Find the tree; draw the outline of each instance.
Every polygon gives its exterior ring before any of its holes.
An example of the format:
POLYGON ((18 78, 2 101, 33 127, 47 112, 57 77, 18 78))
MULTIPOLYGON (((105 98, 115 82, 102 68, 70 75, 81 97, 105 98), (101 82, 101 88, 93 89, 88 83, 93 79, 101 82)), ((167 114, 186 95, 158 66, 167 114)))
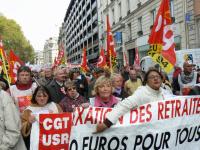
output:
POLYGON ((29 62, 33 63, 34 59, 34 50, 32 46, 28 40, 27 40, 22 31, 20 26, 13 20, 11 19, 7 19, 6 17, 2 16, 0 16, 0 36, 1 36, 3 40, 4 48, 5 49, 7 53, 11 50, 9 49, 13 49, 13 50, 20 58, 22 60, 25 62, 29 62))

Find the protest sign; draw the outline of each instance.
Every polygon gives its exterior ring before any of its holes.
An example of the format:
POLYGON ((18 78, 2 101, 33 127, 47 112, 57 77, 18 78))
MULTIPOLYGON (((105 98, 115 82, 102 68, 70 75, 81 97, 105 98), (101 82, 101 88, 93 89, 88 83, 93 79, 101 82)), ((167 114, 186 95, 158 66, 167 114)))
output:
POLYGON ((102 133, 97 134, 93 134, 97 123, 102 123, 108 113, 113 110, 109 108, 99 108, 91 107, 87 109, 77 108, 73 120, 74 124, 71 131, 71 135, 70 139, 69 150, 80 150, 103 149, 128 150, 151 149, 174 149, 189 150, 187 149, 200 150, 200 96, 189 96, 185 97, 181 97, 174 97, 170 99, 167 99, 164 101, 155 102, 140 106, 139 108, 131 110, 126 114, 120 118, 118 123, 102 133))
POLYGON ((41 114, 40 117, 40 126, 39 145, 39 149, 42 150, 68 150, 68 147, 71 130, 72 120, 72 114, 70 113, 64 113, 62 114, 41 114))

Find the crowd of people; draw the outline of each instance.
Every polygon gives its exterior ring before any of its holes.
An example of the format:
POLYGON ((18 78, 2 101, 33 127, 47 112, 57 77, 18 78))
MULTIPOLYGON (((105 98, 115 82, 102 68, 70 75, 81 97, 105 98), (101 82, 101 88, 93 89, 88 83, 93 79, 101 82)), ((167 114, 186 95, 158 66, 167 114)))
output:
POLYGON ((75 107, 109 107, 114 109, 107 117, 103 123, 97 125, 96 132, 101 132, 112 125, 115 124, 119 117, 131 109, 150 102, 162 100, 170 96, 183 95, 200 95, 200 73, 194 69, 194 65, 187 62, 183 63, 183 69, 175 68, 173 77, 170 81, 166 74, 162 72, 160 68, 155 67, 151 68, 146 72, 141 71, 140 69, 133 66, 125 66, 122 70, 111 73, 109 69, 95 68, 85 74, 78 68, 69 69, 64 66, 60 66, 53 70, 52 68, 48 67, 43 68, 40 72, 32 72, 30 68, 26 66, 22 66, 18 69, 17 76, 17 82, 9 87, 6 81, 2 78, 0 81, 0 132, 0 149, 4 150, 11 149, 16 149, 20 150, 29 149, 30 145, 30 138, 32 123, 39 121, 35 114, 40 112, 53 113, 73 112, 75 107))

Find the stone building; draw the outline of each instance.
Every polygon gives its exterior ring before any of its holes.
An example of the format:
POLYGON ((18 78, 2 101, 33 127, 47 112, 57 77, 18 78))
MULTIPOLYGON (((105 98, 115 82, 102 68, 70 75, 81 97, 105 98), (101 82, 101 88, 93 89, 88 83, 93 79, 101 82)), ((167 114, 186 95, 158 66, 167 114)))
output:
MULTIPOLYGON (((98 0, 98 17, 100 25, 99 26, 99 41, 104 47, 106 50, 106 25, 105 21, 106 19, 106 15, 109 15, 112 27, 112 31, 115 37, 115 43, 118 59, 119 64, 123 64, 123 57, 122 52, 124 51, 127 55, 129 59, 129 63, 133 64, 135 56, 136 49, 138 49, 140 58, 141 58, 147 55, 147 50, 149 49, 148 40, 153 23, 155 20, 158 9, 161 1, 159 0, 98 0)), ((199 34, 200 30, 199 23, 200 25, 200 0, 170 0, 170 5, 173 22, 174 39, 176 44, 176 50, 179 50, 189 48, 198 48, 200 44, 199 43, 200 38, 199 34)))

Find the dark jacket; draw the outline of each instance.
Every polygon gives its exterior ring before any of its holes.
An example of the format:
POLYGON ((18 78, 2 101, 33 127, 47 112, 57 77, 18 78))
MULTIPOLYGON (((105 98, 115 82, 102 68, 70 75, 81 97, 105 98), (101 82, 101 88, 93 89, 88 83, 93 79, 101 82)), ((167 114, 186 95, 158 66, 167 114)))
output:
MULTIPOLYGON (((173 79, 172 84, 173 94, 176 94, 176 91, 180 91, 180 86, 178 80, 178 76, 174 78, 173 79)), ((200 83, 200 80, 199 82, 200 78, 200 74, 197 74, 197 77, 196 84, 200 83)))
POLYGON ((83 75, 81 75, 81 79, 76 79, 74 80, 77 88, 77 92, 81 95, 87 99, 88 99, 88 83, 86 77, 83 75))
POLYGON ((200 86, 195 86, 190 90, 189 95, 200 95, 200 86))
POLYGON ((59 85, 54 78, 47 86, 47 88, 48 88, 53 102, 58 103, 65 97, 65 95, 63 91, 64 91, 64 87, 59 85))

